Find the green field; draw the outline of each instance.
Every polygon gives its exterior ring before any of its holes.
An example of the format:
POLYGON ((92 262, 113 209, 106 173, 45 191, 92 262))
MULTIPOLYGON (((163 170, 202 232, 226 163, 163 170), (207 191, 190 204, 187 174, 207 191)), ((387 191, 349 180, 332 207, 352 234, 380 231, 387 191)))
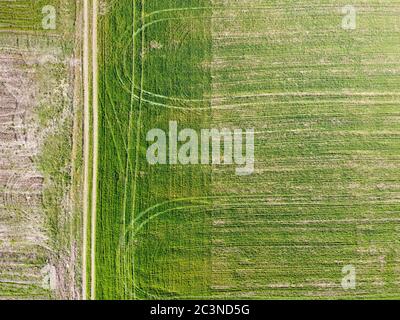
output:
POLYGON ((100 107, 98 192, 95 259, 96 263, 95 293, 97 299, 212 298, 293 299, 328 298, 399 298, 398 284, 400 280, 400 179, 400 126, 399 1, 357 0, 352 3, 357 9, 357 29, 342 30, 342 7, 349 4, 343 1, 191 0, 105 0, 99 23, 99 103, 100 107), (146 133, 153 128, 167 129, 170 121, 177 121, 180 128, 206 129, 211 128, 255 128, 255 172, 252 176, 237 177, 233 166, 183 165, 149 165, 146 159, 146 133), (355 290, 344 290, 341 285, 342 267, 353 264, 357 271, 357 285, 355 290))
MULTIPOLYGON (((60 0, 53 0, 49 1, 43 0, 0 0, 0 29, 7 29, 19 32, 23 31, 27 32, 40 31, 42 26, 42 20, 44 16, 41 9, 47 5, 51 5, 57 8, 61 8, 60 4, 60 0)), ((72 4, 71 0, 66 1, 72 4)), ((66 10, 64 6, 62 10, 66 10)))

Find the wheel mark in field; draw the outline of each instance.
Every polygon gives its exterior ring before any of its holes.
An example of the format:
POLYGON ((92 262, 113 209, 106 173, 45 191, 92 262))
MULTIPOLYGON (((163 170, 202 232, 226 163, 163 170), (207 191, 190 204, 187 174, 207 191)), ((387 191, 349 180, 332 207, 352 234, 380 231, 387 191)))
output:
MULTIPOLYGON (((117 110, 116 112, 114 101, 113 103, 112 98, 110 92, 110 91, 107 85, 106 86, 107 96, 109 97, 110 103, 112 107, 113 115, 118 123, 118 127, 121 138, 125 148, 126 151, 127 147, 127 146, 125 138, 123 135, 122 127, 120 119, 117 114, 117 110)), ((111 128, 109 129, 111 130, 115 133, 114 129, 115 125, 111 128)))
MULTIPOLYGON (((141 26, 135 33, 135 35, 137 35, 148 27, 156 23, 161 22, 173 20, 183 20, 207 18, 212 18, 210 17, 197 17, 192 16, 188 17, 184 17, 174 18, 173 17, 156 20, 149 23, 147 23, 141 26)), ((146 94, 152 96, 168 99, 181 101, 192 102, 203 102, 206 100, 204 99, 189 99, 177 97, 170 97, 162 95, 147 91, 142 89, 141 91, 146 94)), ((122 86, 125 91, 130 92, 130 91, 125 84, 118 70, 117 69, 118 78, 121 83, 122 86)), ((135 95, 136 98, 139 99, 139 97, 135 95)), ((126 60, 127 59, 124 59, 124 65, 126 60)), ((137 87, 135 87, 135 89, 140 89, 137 87)), ((147 102, 149 100, 143 100, 147 102)), ((188 9, 190 8, 185 8, 188 9)))
MULTIPOLYGON (((216 97, 212 99, 219 100, 227 99, 250 98, 268 97, 291 96, 303 97, 316 96, 338 96, 338 98, 342 97, 361 96, 400 96, 400 94, 392 92, 382 93, 373 93, 363 92, 343 93, 339 94, 336 92, 328 92, 288 92, 283 94, 271 92, 267 92, 263 93, 231 96, 229 95, 216 97)), ((209 110, 210 107, 196 107, 194 108, 177 106, 149 100, 142 98, 143 101, 149 104, 167 109, 171 109, 187 111, 192 111, 209 110)), ((241 106, 252 105, 260 105, 264 102, 258 103, 249 103, 237 104, 215 105, 211 107, 212 110, 224 110, 233 109, 241 106)), ((135 99, 139 100, 138 96, 134 95, 135 99)), ((166 99, 176 99, 174 98, 170 98, 166 97, 166 99)), ((236 83, 239 84, 240 82, 236 83)))
POLYGON ((192 201, 193 202, 197 201, 205 203, 207 199, 210 199, 207 197, 189 197, 187 198, 182 198, 178 199, 170 200, 156 204, 143 211, 136 217, 135 222, 139 221, 140 218, 146 214, 159 207, 169 204, 180 202, 192 201))
MULTIPOLYGON (((134 230, 133 229, 134 236, 151 220, 159 216, 170 212, 175 210, 192 209, 199 209, 192 212, 192 214, 195 213, 203 212, 203 206, 197 205, 199 206, 186 206, 174 208, 170 208, 158 213, 153 215, 147 219, 134 230)), ((278 224, 282 224, 293 223, 296 225, 301 225, 311 223, 329 223, 333 222, 340 223, 352 223, 359 220, 353 219, 331 220, 326 220, 312 221, 295 221, 297 220, 289 221, 271 221, 271 223, 278 224)), ((310 247, 307 245, 287 245, 284 244, 280 245, 271 245, 267 247, 274 248, 281 248, 304 247, 310 247)), ((149 297, 158 298, 161 296, 151 294, 143 289, 137 288, 138 291, 144 294, 143 298, 144 297, 149 297)), ((374 222, 380 222, 399 221, 399 219, 392 219, 375 219, 374 222)), ((248 203, 244 203, 239 206, 234 208, 237 210, 248 209, 248 203)), ((238 205, 234 204, 228 203, 222 206, 228 208, 238 205)), ((262 204, 253 208, 258 209, 262 210, 266 207, 262 204)), ((332 247, 332 245, 328 243, 327 247, 332 247)), ((265 244, 259 246, 265 247, 265 244)), ((365 219, 366 222, 371 220, 365 219)), ((255 247, 254 245, 251 247, 255 247)))
MULTIPOLYGON (((105 81, 105 89, 107 93, 107 97, 109 98, 110 104, 111 104, 114 117, 118 123, 119 135, 121 138, 124 145, 124 148, 127 153, 127 144, 124 136, 120 119, 117 114, 117 113, 114 102, 111 95, 109 87, 105 81)), ((115 125, 111 125, 111 123, 107 114, 106 112, 106 118, 108 126, 108 128, 113 136, 113 143, 115 147, 116 150, 118 150, 118 145, 116 141, 115 136, 117 134, 115 129, 115 125)), ((123 169, 123 166, 121 158, 119 153, 117 151, 117 156, 120 163, 121 171, 122 173, 123 169)))
MULTIPOLYGON (((151 211, 165 205, 173 203, 181 202, 190 201, 194 203, 198 201, 200 205, 189 205, 176 207, 167 209, 160 212, 156 212, 148 217, 141 223, 137 229, 132 229, 130 228, 126 231, 129 232, 134 231, 134 233, 138 232, 148 221, 153 219, 167 212, 175 210, 181 210, 190 208, 201 207, 211 204, 208 200, 230 200, 236 198, 236 202, 232 204, 233 203, 224 203, 218 204, 219 208, 229 207, 244 208, 251 204, 255 204, 260 203, 264 204, 266 195, 262 194, 255 194, 246 196, 242 195, 211 196, 209 197, 193 197, 177 199, 163 202, 150 207, 138 215, 135 220, 135 223, 138 223, 143 216, 148 213, 151 213, 151 211)), ((293 202, 283 202, 281 203, 269 203, 268 206, 296 205, 294 206, 303 205, 321 205, 322 203, 293 202)), ((331 206, 340 205, 340 203, 330 203, 331 206)), ((376 219, 376 221, 384 221, 380 219, 376 219)), ((260 209, 266 206, 261 206, 260 209)), ((399 219, 394 219, 395 222, 399 219)))
MULTIPOLYGON (((209 6, 207 7, 184 7, 176 8, 164 9, 153 11, 149 13, 145 14, 145 17, 149 17, 156 14, 167 12, 190 11, 188 10, 199 10, 212 9, 216 7, 209 6)), ((112 2, 111 0, 110 6, 114 6, 118 1, 119 0, 113 0, 112 2)), ((222 9, 227 7, 220 7, 222 9)), ((244 8, 248 9, 250 8, 246 7, 244 8)))
MULTIPOLYGON (((111 122, 108 114, 106 113, 105 112, 105 117, 107 121, 108 128, 111 133, 111 134, 113 137, 113 143, 116 150, 118 150, 118 146, 117 141, 115 137, 117 135, 121 137, 122 142, 124 146, 124 149, 126 152, 127 148, 127 147, 125 139, 122 134, 122 126, 120 126, 118 132, 116 132, 115 127, 111 122)), ((119 153, 116 151, 117 156, 121 166, 123 167, 122 161, 119 153)), ((113 115, 117 120, 119 123, 119 118, 118 118, 116 113, 114 109, 113 111, 113 115)))
MULTIPOLYGON (((170 97, 158 94, 141 89, 141 93, 142 92, 150 96, 178 101, 192 102, 203 102, 207 99, 191 99, 176 97, 170 97)), ((208 107, 192 108, 170 105, 149 100, 145 99, 142 100, 146 102, 155 105, 165 107, 170 109, 187 110, 195 109, 198 110, 207 110, 210 108, 208 107)), ((148 27, 156 23, 173 20, 195 19, 199 19, 199 17, 194 17, 190 17, 170 18, 166 18, 153 21, 143 25, 142 27, 138 29, 135 33, 137 35, 142 31, 148 27)), ((120 73, 118 69, 117 72, 118 78, 121 83, 122 87, 125 91, 130 92, 130 91, 127 87, 122 79, 122 78, 120 73)), ((225 17, 214 17, 209 18, 216 19, 225 19, 225 17)), ((138 100, 140 100, 140 97, 136 95, 133 96, 138 100)), ((135 87, 136 90, 140 88, 135 87)), ((236 84, 241 82, 235 82, 236 84)), ((185 9, 190 9, 189 7, 185 9)))
MULTIPOLYGON (((200 206, 186 206, 174 208, 171 208, 164 211, 158 213, 152 216, 147 219, 133 231, 132 239, 133 238, 135 238, 136 234, 147 224, 153 219, 154 219, 159 216, 175 210, 192 209, 199 209, 195 211, 190 212, 193 214, 196 213, 204 213, 204 209, 203 206, 198 205, 200 206)), ((154 299, 160 299, 162 296, 156 294, 152 294, 136 285, 136 290, 144 296, 141 297, 146 298, 150 297, 154 299)))
MULTIPOLYGON (((132 237, 134 240, 135 235, 149 222, 153 219, 159 216, 174 210, 179 210, 191 208, 202 208, 202 206, 183 206, 185 207, 171 208, 166 210, 158 213, 150 217, 134 230, 133 231, 132 237)), ((143 298, 148 297, 150 297, 154 299, 160 298, 161 296, 153 294, 152 294, 136 285, 135 286, 135 292, 137 291, 137 292, 141 293, 143 298)), ((130 228, 126 231, 130 233, 130 228)), ((203 210, 199 210, 198 212, 203 212, 203 210)), ((135 293, 135 297, 136 297, 136 293, 135 293)))
MULTIPOLYGON (((157 212, 152 215, 151 215, 144 220, 141 224, 134 229, 130 229, 126 231, 128 232, 133 232, 133 236, 134 236, 147 224, 152 220, 160 216, 175 210, 197 209, 204 208, 212 203, 208 202, 203 202, 202 204, 196 205, 186 205, 178 207, 170 208, 167 209, 163 211, 157 212)), ((221 208, 230 208, 234 207, 235 209, 244 208, 248 208, 249 204, 248 202, 243 202, 242 204, 234 203, 220 204, 216 207, 221 208)), ((195 212, 200 212, 200 210, 199 210, 195 212)), ((263 207, 265 206, 261 207, 259 208, 265 208, 263 207)))
POLYGON ((188 11, 207 10, 214 9, 217 7, 209 6, 205 7, 205 6, 203 7, 185 7, 179 8, 163 9, 154 11, 147 14, 146 17, 150 17, 154 15, 163 13, 167 12, 171 12, 175 13, 181 11, 188 11))
MULTIPOLYGON (((267 10, 277 8, 276 6, 250 6, 252 7, 246 6, 235 6, 231 7, 223 6, 205 6, 203 7, 183 7, 179 8, 163 9, 154 11, 147 14, 146 17, 149 17, 158 14, 169 12, 173 12, 173 13, 181 11, 210 10, 224 10, 228 11, 230 10, 245 9, 246 11, 250 11, 255 10, 253 11, 267 10)), ((326 6, 326 8, 335 8, 336 10, 336 6, 326 6)), ((303 8, 304 10, 308 10, 308 8, 303 8)), ((324 6, 320 6, 320 8, 322 7, 324 6)))
MULTIPOLYGON (((132 225, 126 230, 124 235, 120 237, 120 242, 119 247, 123 247, 123 242, 125 238, 134 227, 135 223, 138 223, 142 217, 146 214, 151 212, 153 210, 158 208, 158 207, 172 203, 190 201, 193 203, 197 202, 201 203, 205 205, 209 204, 209 202, 199 197, 200 198, 185 198, 172 200, 163 202, 150 207, 144 211, 141 212, 134 220, 132 225)), ((181 206, 182 209, 186 206, 181 206)), ((170 208, 168 209, 172 209, 174 208, 170 208)))
MULTIPOLYGON (((205 204, 210 204, 209 200, 216 200, 233 199, 238 198, 239 200, 242 198, 247 199, 251 199, 255 200, 260 199, 262 200, 266 196, 263 194, 254 194, 246 196, 242 195, 229 195, 213 196, 193 197, 189 197, 170 200, 162 202, 161 202, 150 207, 143 211, 135 218, 134 223, 139 222, 139 221, 145 214, 149 213, 153 210, 165 205, 166 205, 179 202, 189 202, 189 201, 193 202, 197 202, 205 204)), ((180 207, 183 208, 183 206, 180 207)))
MULTIPOLYGON (((253 7, 245 6, 235 6, 231 7, 223 6, 204 6, 200 7, 182 7, 156 10, 146 14, 145 17, 150 17, 159 14, 170 12, 174 13, 182 11, 188 11, 211 10, 231 10, 244 9, 248 11, 254 10, 255 11, 273 9, 278 7, 274 6, 251 6, 253 7)), ((118 1, 119 0, 115 0, 111 2, 111 6, 115 5, 118 1)), ((325 6, 328 8, 336 8, 336 6, 325 6)), ((303 9, 308 10, 308 7, 303 9)))
MULTIPOLYGON (((134 183, 132 204, 132 208, 131 227, 135 226, 134 225, 135 214, 136 206, 136 197, 137 185, 139 153, 141 129, 142 105, 142 101, 143 93, 144 92, 140 91, 139 112, 136 127, 137 125, 136 143, 135 148, 135 160, 134 183)), ((144 59, 145 49, 144 51, 145 34, 143 29, 141 39, 141 75, 140 90, 144 89, 143 88, 144 80, 144 67, 145 69, 144 59)), ((136 300, 135 279, 135 253, 132 254, 133 260, 133 296, 136 300)), ((145 0, 141 0, 141 24, 143 25, 145 22, 145 0)), ((134 81, 132 81, 132 82, 134 86, 134 81)))
MULTIPOLYGON (((169 105, 163 103, 159 103, 152 101, 146 100, 142 100, 149 103, 155 105, 172 109, 193 109, 191 108, 181 107, 177 106, 169 105)), ((143 91, 144 93, 158 97, 168 99, 173 99, 177 100, 181 99, 184 101, 193 102, 196 100, 185 99, 179 98, 167 97, 146 91, 143 91)), ((183 17, 181 18, 167 18, 156 20, 146 24, 141 28, 137 31, 140 31, 140 29, 145 28, 150 25, 160 21, 165 21, 175 19, 186 19, 189 17, 183 17)), ((222 109, 229 109, 233 106, 214 106, 213 109, 221 108, 222 109)), ((181 9, 184 10, 189 10, 192 8, 178 8, 174 9, 167 9, 167 11, 172 11, 170 12, 176 11, 181 9)), ((123 83, 123 86, 126 91, 127 89, 123 83)), ((203 108, 196 108, 197 110, 201 110, 203 108)), ((152 16, 153 13, 148 14, 152 16)), ((139 97, 135 97, 138 98, 139 100, 139 97)), ((241 82, 236 82, 239 83, 241 82)))
MULTIPOLYGON (((193 211, 192 210, 191 214, 204 213, 205 207, 211 203, 205 202, 201 205, 187 205, 179 207, 171 208, 165 210, 154 214, 149 217, 138 226, 134 229, 127 230, 127 232, 132 232, 132 237, 135 238, 139 231, 152 220, 158 217, 167 213, 177 211, 175 210, 197 209, 193 211)), ((136 287, 136 290, 144 294, 144 297, 151 297, 156 299, 160 297, 160 296, 152 294, 143 289, 136 287)), ((238 209, 241 208, 248 209, 248 204, 243 202, 238 209)), ((227 207, 237 206, 237 204, 226 204, 220 206, 227 207)), ((259 208, 265 208, 263 206, 259 208)), ((143 211, 142 215, 145 213, 143 211)), ((147 210, 148 212, 150 208, 147 210)))
MULTIPOLYGON (((138 223, 143 216, 148 213, 151 213, 151 211, 165 205, 173 203, 184 202, 190 202, 194 203, 198 202, 200 204, 195 206, 189 204, 189 205, 171 208, 169 208, 163 211, 155 213, 149 217, 140 225, 141 227, 147 223, 146 221, 154 219, 155 216, 159 216, 163 213, 178 209, 181 210, 188 208, 195 207, 200 207, 212 204, 209 200, 223 200, 236 199, 237 202, 234 205, 230 203, 226 204, 219 204, 220 207, 224 207, 241 206, 245 205, 246 207, 249 203, 248 200, 259 201, 263 201, 266 195, 260 194, 255 194, 246 196, 240 195, 213 196, 195 197, 191 197, 171 200, 167 201, 154 205, 143 211, 137 216, 134 222, 138 223), (243 202, 243 204, 237 204, 238 202, 243 202)), ((126 232, 131 232, 132 230, 137 231, 136 229, 129 228, 126 232)))
MULTIPOLYGON (((161 98, 174 100, 190 102, 201 102, 205 100, 203 99, 190 99, 175 97, 169 97, 162 95, 156 94, 152 92, 147 91, 142 88, 137 88, 139 87, 134 86, 135 89, 139 89, 141 93, 144 93, 150 96, 153 96, 161 98)), ((122 87, 126 92, 130 92, 131 90, 127 88, 127 87, 123 81, 120 73, 118 69, 117 72, 118 78, 121 83, 122 87)), ((139 29, 135 32, 135 35, 138 35, 140 32, 145 31, 146 27, 157 22, 160 22, 161 20, 160 21, 156 21, 144 25, 139 29)), ((194 18, 192 17, 187 17, 185 18, 171 18, 163 19, 162 21, 189 19, 194 18)), ((137 100, 140 100, 140 96, 134 95, 137 100)), ((153 102, 148 100, 143 99, 143 101, 151 103, 153 102)), ((130 81, 132 80, 127 79, 130 81)), ((123 60, 126 61, 126 59, 123 60)))
MULTIPOLYGON (((117 151, 117 149, 118 144, 117 144, 114 132, 112 129, 113 126, 109 119, 108 115, 106 113, 105 116, 107 124, 108 129, 109 129, 112 136, 113 144, 117 151)), ((116 151, 116 155, 118 160, 120 170, 122 171, 124 167, 122 161, 122 160, 119 153, 117 152, 116 151)))
POLYGON ((179 207, 171 208, 165 210, 160 212, 158 212, 150 216, 144 221, 134 229, 127 231, 133 231, 133 237, 135 237, 138 232, 146 225, 152 220, 160 216, 170 212, 182 210, 191 209, 195 209, 204 208, 204 207, 209 204, 205 204, 201 205, 192 205, 179 207))
MULTIPOLYGON (((134 108, 134 97, 135 69, 135 65, 136 60, 135 55, 136 48, 135 47, 135 23, 136 9, 135 0, 132 0, 132 32, 131 36, 132 50, 132 57, 131 55, 132 63, 131 72, 132 86, 130 92, 131 97, 130 98, 129 122, 128 127, 128 133, 126 151, 125 176, 124 192, 123 203, 122 224, 123 228, 122 235, 124 236, 126 232, 127 197, 128 195, 129 170, 132 165, 131 162, 130 149, 132 132, 134 108)), ((122 254, 123 260, 122 262, 124 275, 123 276, 126 280, 127 268, 127 263, 125 259, 126 257, 125 238, 122 238, 122 246, 118 247, 117 256, 121 257, 122 254)), ((127 281, 124 281, 124 291, 126 295, 127 289, 127 281)), ((120 239, 121 242, 121 236, 120 239)))

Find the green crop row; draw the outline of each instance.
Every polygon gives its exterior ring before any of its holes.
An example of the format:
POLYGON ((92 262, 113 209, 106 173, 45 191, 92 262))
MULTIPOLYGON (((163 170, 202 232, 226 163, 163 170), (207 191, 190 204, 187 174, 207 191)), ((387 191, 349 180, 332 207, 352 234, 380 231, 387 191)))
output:
POLYGON ((194 288, 199 296, 208 290, 207 269, 209 265, 209 248, 203 245, 209 241, 206 210, 198 214, 190 206, 190 200, 183 203, 177 199, 189 199, 207 195, 210 179, 210 167, 196 168, 149 166, 146 159, 146 133, 153 128, 167 129, 170 120, 177 120, 182 126, 200 128, 209 121, 209 110, 198 112, 194 110, 200 103, 192 104, 190 100, 204 100, 200 106, 209 109, 210 77, 209 65, 211 44, 209 25, 210 15, 208 10, 190 11, 191 7, 205 6, 209 1, 150 1, 115 1, 109 8, 109 13, 101 18, 100 89, 100 160, 98 194, 99 194, 96 257, 96 298, 149 298, 155 296, 190 295, 194 288), (159 218, 167 224, 159 228, 152 227, 160 221, 152 217, 161 213, 160 209, 166 212, 159 218), (177 249, 173 240, 179 235, 187 242, 177 249), (182 11, 170 11, 176 6, 181 7, 182 11), (169 105, 180 106, 180 110, 167 107, 169 105), (146 209, 159 204, 152 212, 146 209), (172 205, 162 204, 170 200, 172 205), (187 207, 182 213, 182 204, 187 207))

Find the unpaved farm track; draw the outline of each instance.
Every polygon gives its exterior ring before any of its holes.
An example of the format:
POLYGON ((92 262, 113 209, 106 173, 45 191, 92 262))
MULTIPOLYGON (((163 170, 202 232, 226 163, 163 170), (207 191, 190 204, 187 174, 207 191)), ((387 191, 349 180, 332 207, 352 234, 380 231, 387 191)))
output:
POLYGON ((93 164, 92 187, 92 195, 91 232, 91 299, 95 300, 95 281, 96 277, 95 268, 95 258, 96 220, 97 186, 98 152, 98 99, 97 101, 98 93, 98 81, 97 83, 98 75, 97 48, 97 20, 98 4, 97 0, 93 0, 92 36, 92 59, 93 99, 93 164))
POLYGON ((84 0, 83 5, 84 24, 83 31, 83 50, 84 108, 84 160, 85 164, 84 173, 84 201, 83 205, 84 209, 83 220, 83 252, 82 257, 83 261, 82 266, 82 295, 84 299, 88 297, 87 289, 88 281, 87 269, 88 237, 88 223, 90 214, 90 228, 91 232, 90 237, 90 298, 95 300, 95 257, 96 213, 97 185, 98 146, 98 105, 97 101, 98 89, 97 78, 98 73, 97 52, 97 20, 98 4, 97 0, 93 0, 92 5, 92 13, 91 18, 89 12, 89 0, 84 0), (92 37, 91 42, 92 49, 91 53, 92 59, 91 82, 92 90, 92 109, 93 117, 92 122, 93 134, 92 139, 93 147, 90 151, 90 86, 89 73, 90 75, 89 64, 90 36, 92 37), (90 169, 92 169, 92 191, 89 190, 90 174, 90 169), (91 33, 89 27, 90 19, 92 19, 92 26, 91 33), (89 194, 91 201, 91 209, 89 209, 89 194), (93 156, 92 161, 90 161, 91 152, 93 156))
POLYGON ((90 114, 89 107, 89 85, 88 70, 89 66, 88 61, 88 52, 89 48, 88 45, 89 41, 88 22, 88 0, 83 0, 83 14, 84 18, 83 29, 83 70, 84 92, 84 165, 84 187, 83 194, 84 192, 83 203, 83 232, 82 269, 82 296, 85 300, 87 296, 87 231, 88 225, 87 221, 88 211, 88 203, 89 159, 90 152, 89 135, 89 126, 90 122, 89 118, 90 114))

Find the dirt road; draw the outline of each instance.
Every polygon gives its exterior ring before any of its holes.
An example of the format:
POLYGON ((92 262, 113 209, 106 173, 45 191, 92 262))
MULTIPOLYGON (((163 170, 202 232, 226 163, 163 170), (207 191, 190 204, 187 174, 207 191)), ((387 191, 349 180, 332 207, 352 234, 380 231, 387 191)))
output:
POLYGON ((87 239, 88 217, 88 207, 89 170, 90 148, 89 124, 90 125, 89 87, 89 25, 88 0, 83 0, 83 63, 84 109, 84 176, 83 199, 83 227, 82 236, 83 240, 82 255, 82 298, 87 299, 87 239))
POLYGON ((91 231, 91 299, 95 300, 95 282, 96 278, 95 267, 95 256, 96 224, 97 202, 97 183, 98 161, 98 85, 98 70, 97 47, 97 22, 98 4, 98 0, 93 0, 92 27, 92 69, 93 109, 93 155, 92 194, 91 231))
POLYGON ((91 197, 90 228, 91 232, 90 236, 91 240, 90 253, 90 298, 95 300, 95 285, 96 275, 95 271, 96 225, 97 182, 98 150, 98 103, 97 99, 98 93, 98 85, 97 81, 98 77, 97 44, 97 23, 98 1, 92 0, 92 14, 90 18, 89 11, 89 0, 83 0, 83 7, 84 22, 83 33, 83 70, 84 92, 84 171, 83 230, 82 272, 82 297, 87 300, 88 296, 87 287, 88 282, 87 267, 88 240, 89 206, 89 196, 91 191, 91 197), (92 27, 91 33, 92 39, 91 45, 92 67, 92 107, 93 117, 92 122, 93 134, 92 138, 93 148, 94 149, 90 150, 90 82, 89 77, 90 73, 89 66, 90 38, 89 24, 91 19, 92 27), (89 190, 90 172, 92 167, 92 191, 89 190), (90 157, 91 151, 93 156, 92 163, 90 163, 90 157))

